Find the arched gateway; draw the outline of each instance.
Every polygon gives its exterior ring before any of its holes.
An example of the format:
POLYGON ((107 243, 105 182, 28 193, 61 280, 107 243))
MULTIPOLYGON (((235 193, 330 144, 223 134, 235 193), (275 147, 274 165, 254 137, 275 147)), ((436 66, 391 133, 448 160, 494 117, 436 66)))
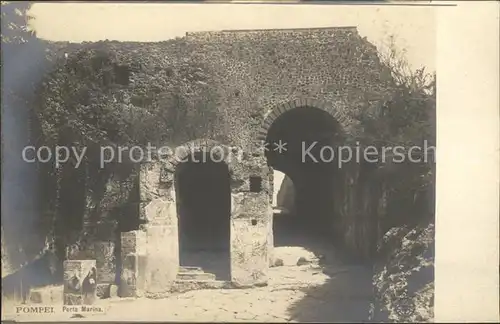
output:
MULTIPOLYGON (((272 167, 285 173, 297 184, 297 208, 304 213, 304 208, 318 211, 309 221, 314 222, 322 217, 321 212, 327 216, 334 213, 331 205, 333 186, 330 182, 335 172, 330 166, 320 165, 318 169, 298 160, 300 142, 306 140, 316 140, 327 146, 325 139, 336 139, 342 136, 344 117, 327 105, 314 100, 302 99, 277 106, 267 115, 255 140, 273 142, 280 140, 287 141, 293 152, 280 156, 271 148, 241 154, 239 150, 209 139, 191 141, 162 156, 158 156, 156 161, 142 167, 140 176, 141 204, 142 231, 135 231, 136 235, 145 237, 145 265, 141 276, 145 278, 144 290, 149 293, 166 291, 186 268, 202 269, 215 279, 229 280, 241 286, 267 283, 267 270, 272 261, 273 241, 273 228, 271 203, 273 175, 272 167)), ((328 228, 327 217, 317 222, 318 228, 328 228)))
MULTIPOLYGON (((271 209, 269 198, 269 171, 262 158, 247 157, 243 162, 239 151, 212 140, 194 140, 178 147, 168 156, 159 156, 155 161, 143 166, 140 175, 141 217, 144 223, 138 231, 122 233, 122 251, 130 240, 137 242, 133 253, 140 255, 138 259, 144 259, 144 268, 134 268, 134 278, 143 278, 136 289, 148 294, 166 293, 178 278, 178 274, 188 268, 200 267, 209 274, 214 274, 216 279, 230 280, 234 285, 245 286, 267 283, 267 269, 269 264, 268 239, 270 228, 271 209), (210 257, 200 260, 199 253, 210 257), (231 268, 229 277, 223 272, 231 268), (226 259, 219 257, 229 251, 226 259), (219 260, 217 265, 213 256, 219 260)), ((122 282, 127 282, 126 278, 122 278, 122 282)))

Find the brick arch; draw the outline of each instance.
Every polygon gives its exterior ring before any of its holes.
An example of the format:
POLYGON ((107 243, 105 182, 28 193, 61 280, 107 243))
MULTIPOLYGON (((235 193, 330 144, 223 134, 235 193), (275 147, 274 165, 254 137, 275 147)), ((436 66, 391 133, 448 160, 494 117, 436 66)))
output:
POLYGON ((189 156, 199 152, 208 152, 217 148, 218 148, 216 152, 220 154, 223 154, 223 158, 221 162, 225 162, 227 164, 230 171, 233 169, 231 162, 235 160, 230 158, 230 156, 232 153, 232 148, 217 141, 209 139, 198 139, 187 142, 176 147, 172 153, 166 158, 167 162, 168 168, 171 173, 175 173, 178 165, 184 161, 188 160, 189 156))
POLYGON ((260 127, 257 136, 257 141, 260 142, 265 141, 269 130, 273 124, 275 120, 288 111, 293 109, 305 107, 317 108, 322 110, 326 112, 332 116, 340 126, 341 130, 346 129, 349 123, 349 118, 343 113, 337 109, 330 103, 314 99, 302 98, 275 106, 265 118, 260 127))

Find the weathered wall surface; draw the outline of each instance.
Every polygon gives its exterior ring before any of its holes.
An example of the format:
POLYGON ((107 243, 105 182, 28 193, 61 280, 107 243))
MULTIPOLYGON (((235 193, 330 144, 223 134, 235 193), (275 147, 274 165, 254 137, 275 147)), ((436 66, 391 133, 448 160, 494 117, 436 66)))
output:
POLYGON ((248 146, 250 140, 255 138, 256 131, 270 111, 279 105, 299 99, 315 99, 325 103, 341 113, 348 120, 342 123, 350 128, 345 131, 354 135, 362 130, 356 121, 356 116, 368 109, 373 109, 387 98, 392 89, 390 72, 381 67, 375 47, 360 37, 355 28, 332 28, 328 29, 243 31, 212 32, 188 34, 186 38, 190 48, 202 55, 204 64, 214 73, 214 84, 221 98, 219 104, 224 107, 224 120, 230 141, 235 145, 248 146))

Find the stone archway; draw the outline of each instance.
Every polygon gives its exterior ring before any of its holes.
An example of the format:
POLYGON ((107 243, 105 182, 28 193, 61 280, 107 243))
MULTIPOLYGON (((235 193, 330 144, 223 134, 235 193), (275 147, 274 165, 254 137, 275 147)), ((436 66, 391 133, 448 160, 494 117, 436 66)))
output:
POLYGON ((286 217, 276 215, 275 232, 279 237, 273 237, 277 244, 296 244, 289 242, 289 238, 282 238, 282 233, 289 233, 291 237, 298 238, 296 231, 307 233, 314 238, 322 236, 328 239, 332 234, 335 220, 336 208, 334 203, 336 182, 341 182, 340 171, 336 169, 335 157, 324 156, 323 151, 330 152, 343 143, 345 136, 345 130, 349 123, 349 119, 331 105, 314 100, 301 99, 275 107, 266 117, 259 131, 257 139, 267 143, 266 161, 270 167, 285 174, 293 183, 295 194, 294 200, 295 213, 286 217), (317 159, 311 159, 308 155, 304 156, 304 149, 312 146, 311 154, 317 159), (286 143, 285 150, 281 152, 276 150, 279 143, 286 143), (283 230, 280 226, 285 226, 287 230, 283 230))
MULTIPOLYGON (((315 222, 318 230, 328 239, 356 259, 369 260, 376 249, 378 230, 378 208, 380 197, 379 180, 370 182, 370 165, 353 156, 361 153, 351 151, 352 156, 339 167, 335 157, 325 163, 312 163, 307 155, 309 162, 299 167, 290 159, 290 154, 281 157, 274 153, 276 147, 273 142, 288 136, 296 140, 304 139, 307 143, 318 141, 311 153, 317 158, 323 147, 331 147, 336 155, 336 148, 352 143, 359 123, 350 117, 348 107, 341 102, 335 103, 327 103, 312 99, 297 99, 297 100, 277 106, 270 110, 264 119, 255 138, 260 143, 267 143, 266 161, 271 169, 282 171, 291 178, 295 186, 296 214, 322 215, 315 222)), ((268 249, 272 251, 274 244, 274 235, 271 225, 270 234, 271 242, 268 249)), ((296 227, 301 231, 306 227, 302 224, 296 227)), ((360 146, 354 149, 361 151, 364 147, 360 146)), ((306 224, 311 219, 302 219, 306 224)), ((332 150, 323 150, 328 154, 332 150)), ((271 172, 270 181, 273 177, 271 172)))
POLYGON ((186 143, 176 148, 172 155, 168 158, 163 168, 162 177, 162 182, 167 183, 171 188, 175 188, 175 175, 180 165, 194 155, 200 152, 217 152, 223 155, 223 159, 217 160, 226 164, 229 177, 231 201, 230 224, 230 280, 236 286, 244 287, 262 284, 267 282, 267 269, 269 262, 268 239, 271 214, 268 169, 262 156, 246 156, 241 160, 241 148, 229 147, 216 141, 203 139, 186 143))
POLYGON ((339 125, 339 130, 346 130, 352 122, 349 116, 344 113, 341 109, 337 109, 334 105, 318 100, 310 98, 301 98, 289 102, 283 103, 272 108, 266 115, 259 129, 256 140, 260 143, 266 140, 269 130, 277 118, 289 111, 297 108, 312 107, 319 109, 329 114, 339 125))
POLYGON ((230 262, 231 282, 237 286, 252 286, 267 283, 267 268, 269 263, 268 240, 271 210, 270 206, 269 173, 263 156, 245 156, 243 161, 239 160, 241 149, 226 146, 215 141, 202 139, 189 142, 161 156, 150 163, 141 166, 140 183, 140 217, 143 223, 141 230, 122 234, 122 247, 133 245, 134 247, 121 254, 123 258, 136 255, 144 255, 144 269, 133 268, 131 274, 135 271, 140 273, 132 278, 141 282, 136 285, 144 287, 145 293, 156 295, 168 293, 179 272, 179 236, 176 187, 176 173, 189 158, 201 152, 213 152, 215 148, 224 157, 220 161, 226 163, 229 176, 231 203, 230 236, 230 262), (136 242, 131 244, 124 241, 136 242))

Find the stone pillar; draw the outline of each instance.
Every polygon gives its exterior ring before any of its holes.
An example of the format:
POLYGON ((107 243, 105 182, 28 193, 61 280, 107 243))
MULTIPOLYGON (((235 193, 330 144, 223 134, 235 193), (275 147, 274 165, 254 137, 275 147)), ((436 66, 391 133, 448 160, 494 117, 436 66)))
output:
POLYGON ((116 271, 115 258, 114 253, 115 245, 113 242, 103 241, 98 241, 93 243, 94 256, 96 260, 97 276, 97 283, 113 284, 115 283, 116 271))
POLYGON ((276 187, 276 178, 277 172, 271 168, 268 168, 268 172, 269 176, 268 178, 269 184, 268 189, 269 187, 269 192, 271 197, 271 201, 270 205, 271 211, 269 214, 268 227, 268 245, 267 243, 268 249, 268 262, 269 268, 273 266, 275 261, 274 254, 274 239, 273 224, 274 218, 273 209, 276 205, 274 203, 276 199, 275 193, 276 187))
POLYGON ((106 298, 110 297, 110 293, 111 287, 115 283, 116 277, 115 246, 114 242, 104 241, 98 241, 93 243, 93 251, 94 257, 96 261, 97 275, 97 297, 102 298, 106 298))
POLYGON ((141 165, 140 182, 140 192, 141 200, 140 211, 141 217, 145 223, 142 227, 145 232, 147 243, 145 268, 144 273, 144 284, 146 294, 153 297, 157 297, 169 293, 172 285, 176 278, 179 266, 178 224, 175 197, 175 189, 173 185, 173 172, 164 173, 164 166, 158 162, 141 165))
POLYGON ((263 203, 263 199, 267 200, 267 194, 249 193, 232 194, 234 209, 231 220, 231 279, 234 284, 244 287, 249 286, 262 285, 267 283, 267 271, 270 263, 269 259, 268 250, 270 223, 270 215, 272 211, 269 204, 263 203))
POLYGON ((145 281, 145 288, 148 295, 159 296, 169 293, 171 287, 177 276, 179 268, 179 254, 177 221, 170 223, 160 223, 152 224, 146 228, 147 242, 148 242, 147 251, 147 257, 145 281))
POLYGON ((282 187, 282 184, 284 180, 285 176, 285 174, 280 171, 274 170, 273 173, 272 177, 273 185, 272 206, 273 207, 278 207, 279 205, 278 200, 278 196, 282 187))
POLYGON ((271 206, 271 211, 268 211, 267 231, 268 235, 267 237, 268 259, 268 263, 269 267, 273 266, 275 262, 274 251, 274 234, 273 229, 274 229, 273 225, 274 217, 273 212, 271 206))
POLYGON ((67 260, 63 262, 64 276, 64 288, 63 293, 64 305, 90 305, 96 300, 96 260, 67 260))
POLYGON ((145 262, 146 237, 145 232, 138 230, 122 233, 121 234, 121 259, 122 267, 120 277, 120 284, 118 293, 120 297, 137 297, 142 295, 144 290, 145 262))
MULTIPOLYGON (((242 163, 233 173, 233 177, 242 180, 243 185, 232 189, 231 238, 231 280, 235 286, 244 287, 267 285, 267 275, 270 262, 269 251, 272 244, 272 226, 271 222, 272 214, 271 202, 269 198, 270 190, 268 169, 263 158, 252 157, 242 163), (261 177, 261 190, 252 189, 249 182, 250 177, 261 177)), ((234 184, 240 182, 233 179, 234 184)))

